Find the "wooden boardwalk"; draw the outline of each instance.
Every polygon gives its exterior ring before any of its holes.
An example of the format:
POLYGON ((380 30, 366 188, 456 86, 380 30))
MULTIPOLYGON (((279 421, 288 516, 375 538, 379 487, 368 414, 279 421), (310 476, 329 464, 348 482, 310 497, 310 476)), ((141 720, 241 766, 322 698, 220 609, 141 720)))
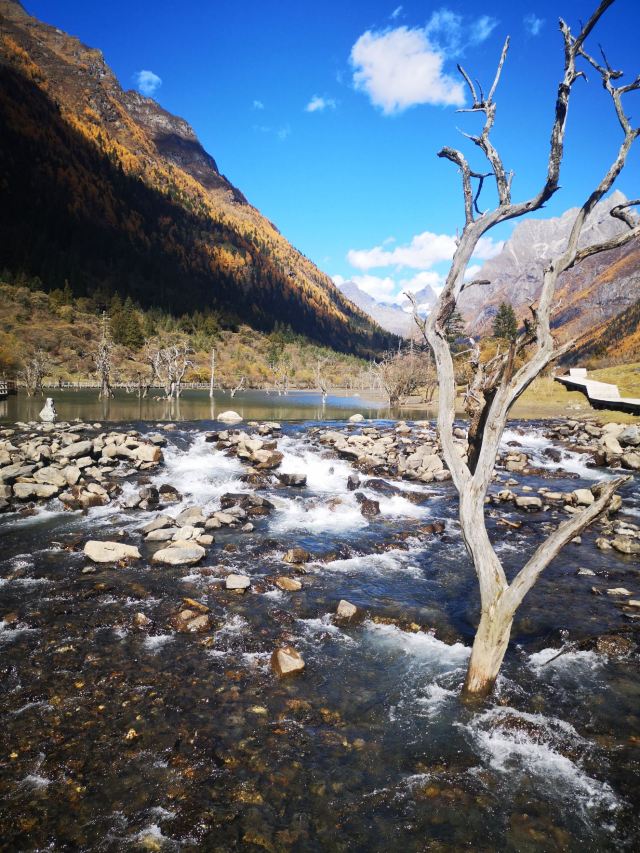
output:
POLYGON ((620 392, 617 385, 588 379, 587 370, 582 368, 572 368, 566 376, 555 377, 555 380, 571 390, 581 391, 588 398, 591 405, 597 409, 612 409, 640 415, 640 398, 621 397, 620 392))

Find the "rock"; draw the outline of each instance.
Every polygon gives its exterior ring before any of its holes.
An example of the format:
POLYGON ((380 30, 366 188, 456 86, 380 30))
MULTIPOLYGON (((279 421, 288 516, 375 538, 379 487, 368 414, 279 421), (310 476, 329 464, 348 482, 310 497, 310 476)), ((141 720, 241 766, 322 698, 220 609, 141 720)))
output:
POLYGON ((200 534, 195 537, 197 543, 203 546, 208 546, 214 543, 215 541, 214 537, 209 534, 200 534))
POLYGON ((141 628, 148 627, 151 623, 151 619, 141 612, 134 613, 133 621, 134 625, 141 628))
POLYGON ((606 591, 608 595, 615 596, 631 596, 631 592, 625 588, 621 587, 615 588, 608 588, 606 591))
POLYGON ((46 423, 52 423, 56 421, 58 417, 53 398, 46 398, 44 406, 39 414, 41 420, 46 423))
POLYGON ((624 657, 633 651, 634 647, 634 642, 628 637, 615 634, 611 635, 603 635, 597 638, 595 645, 595 649, 601 654, 607 655, 608 657, 617 658, 624 657))
POLYGON ((604 551, 612 550, 612 546, 610 541, 603 537, 599 537, 595 539, 595 544, 598 549, 604 551))
POLYGON ((357 413, 353 415, 348 419, 350 423, 360 423, 364 421, 365 419, 363 415, 358 413, 357 413))
POLYGON ((311 557, 311 553, 300 547, 294 547, 285 553, 282 558, 285 563, 292 564, 305 564, 311 557))
POLYGON ((158 516, 142 528, 141 532, 144 534, 148 534, 159 529, 174 526, 175 522, 172 518, 163 514, 158 516))
POLYGON ((640 446, 640 427, 633 425, 624 429, 618 436, 618 442, 623 447, 627 447, 629 446, 636 447, 640 446))
POLYGON ((142 558, 137 547, 120 543, 109 541, 105 541, 89 540, 85 545, 83 550, 85 555, 94 562, 101 563, 117 562, 123 560, 136 560, 142 558))
POLYGON ((65 457, 69 459, 77 459, 86 456, 91 456, 93 452, 93 442, 89 440, 78 441, 61 448, 55 455, 60 458, 65 457))
POLYGON ((623 467, 629 470, 640 471, 640 453, 636 452, 630 452, 622 454, 621 463, 623 467))
POLYGON ((339 619, 350 620, 357 615, 358 609, 355 605, 343 599, 338 604, 336 611, 336 615, 339 619))
POLYGON ((175 520, 176 524, 180 526, 184 525, 197 526, 205 526, 205 518, 200 507, 195 506, 186 509, 180 513, 178 515, 175 520))
POLYGON ((64 473, 61 469, 51 466, 46 467, 33 472, 33 479, 38 483, 54 485, 60 488, 67 486, 68 483, 64 473))
POLYGON ((630 555, 635 554, 640 554, 640 540, 624 535, 618 535, 610 543, 612 548, 621 553, 630 555))
POLYGON ((271 470, 277 467, 281 462, 284 457, 280 451, 266 450, 259 450, 252 454, 252 460, 254 463, 256 468, 260 470, 271 470))
POLYGON ((284 591, 299 591, 302 587, 302 583, 295 579, 284 576, 278 576, 275 581, 275 585, 280 589, 284 591))
POLYGON ((211 620, 209 616, 205 614, 202 614, 192 619, 187 623, 186 628, 187 631, 193 633, 206 631, 211 627, 211 620))
POLYGON ((610 433, 605 433, 601 439, 600 443, 603 448, 613 454, 618 455, 622 454, 622 448, 618 440, 610 433))
POLYGON ((159 550, 151 558, 152 562, 175 566, 188 565, 192 565, 199 562, 205 555, 205 549, 195 542, 184 541, 180 540, 173 543, 167 547, 159 550))
POLYGON ((228 410, 218 415, 217 420, 226 423, 236 423, 242 421, 243 417, 236 412, 232 410, 228 410))
POLYGON ((295 474, 297 473, 289 474, 282 473, 276 475, 279 481, 284 485, 294 487, 302 487, 306 485, 307 481, 307 476, 303 474, 295 474))
POLYGON ((575 489, 572 493, 576 503, 580 506, 589 506, 595 502, 595 498, 591 490, 587 489, 575 489))
POLYGON ((359 476, 356 474, 352 474, 348 476, 347 483, 347 490, 352 491, 360 487, 361 483, 359 476))
POLYGON ((294 674, 301 671, 305 668, 305 663, 301 655, 291 646, 284 646, 274 651, 271 657, 271 666, 274 671, 279 677, 283 677, 294 674))
POLYGON ((175 487, 169 484, 162 484, 159 488, 159 494, 163 502, 168 503, 179 502, 182 498, 182 496, 175 487))
POLYGON ((595 576, 595 572, 593 570, 586 568, 579 568, 577 572, 577 576, 595 576))
POLYGON ((153 486, 144 486, 139 492, 139 497, 142 504, 144 504, 143 508, 153 509, 159 505, 160 498, 158 489, 153 486))
POLYGON ((72 486, 76 485, 81 475, 81 471, 76 465, 67 466, 63 469, 67 485, 72 486))
POLYGON ((529 510, 537 510, 542 509, 543 503, 539 497, 531 496, 516 496, 515 501, 515 505, 519 508, 529 510))
POLYGON ((59 487, 53 485, 21 482, 13 484, 13 493, 14 497, 20 500, 43 499, 47 499, 52 497, 58 493, 59 487))
POLYGON ((241 590, 243 591, 249 588, 251 584, 250 578, 244 575, 235 574, 231 574, 226 577, 225 584, 226 589, 231 590, 241 590))
POLYGON ((145 537, 145 541, 152 542, 161 542, 170 541, 174 536, 174 528, 159 528, 150 531, 145 537))
POLYGON ((159 446, 151 444, 142 444, 136 448, 134 452, 135 457, 142 462, 146 462, 157 463, 163 460, 163 453, 159 446))
POLYGON ((244 524, 241 529, 241 532, 245 533, 249 533, 253 532, 254 528, 254 526, 251 522, 247 522, 249 523, 244 524))
POLYGON ((361 514, 365 517, 374 517, 380 514, 380 509, 379 502, 365 497, 362 493, 356 493, 356 498, 360 505, 361 514))

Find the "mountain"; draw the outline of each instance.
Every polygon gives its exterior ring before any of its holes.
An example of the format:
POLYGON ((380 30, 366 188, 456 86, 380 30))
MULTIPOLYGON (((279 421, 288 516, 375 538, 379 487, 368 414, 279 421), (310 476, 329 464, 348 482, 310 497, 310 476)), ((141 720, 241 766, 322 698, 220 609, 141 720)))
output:
POLYGON ((396 335, 408 337, 412 330, 413 323, 412 316, 396 305, 378 301, 365 292, 354 281, 347 281, 339 286, 342 293, 355 305, 363 311, 384 329, 396 335))
MULTIPOLYGON (((407 338, 418 333, 411 312, 403 309, 410 306, 409 300, 405 298, 401 305, 379 301, 368 294, 359 287, 356 282, 347 281, 339 285, 340 290, 351 302, 363 311, 384 329, 396 335, 407 338)), ((421 316, 427 314, 437 301, 437 296, 429 284, 414 294, 421 316)))
POLYGON ((115 292, 136 300, 143 308, 160 307, 178 316, 196 311, 214 312, 227 322, 244 322, 267 332, 278 323, 334 348, 367 356, 392 346, 392 339, 341 294, 330 279, 296 250, 220 171, 187 122, 167 112, 154 101, 135 92, 123 90, 99 50, 87 47, 77 39, 30 16, 16 0, 0 0, 0 269, 50 290, 62 288, 67 279, 76 297, 103 295, 106 305, 115 292))
MULTIPOLYGON (((548 260, 563 251, 578 209, 569 209, 561 217, 550 219, 530 219, 518 224, 500 254, 484 264, 476 278, 489 280, 491 285, 468 289, 461 299, 461 311, 474 334, 489 334, 500 303, 504 301, 512 304, 520 320, 530 315, 529 306, 539 295, 544 267, 548 260)), ((603 326, 635 304, 640 290, 640 240, 634 240, 624 247, 594 256, 560 276, 552 324, 560 339, 579 338, 596 326, 603 326)), ((617 190, 596 206, 581 237, 581 245, 589 245, 613 236, 627 227, 609 214, 611 208, 625 200, 625 196, 617 190)))

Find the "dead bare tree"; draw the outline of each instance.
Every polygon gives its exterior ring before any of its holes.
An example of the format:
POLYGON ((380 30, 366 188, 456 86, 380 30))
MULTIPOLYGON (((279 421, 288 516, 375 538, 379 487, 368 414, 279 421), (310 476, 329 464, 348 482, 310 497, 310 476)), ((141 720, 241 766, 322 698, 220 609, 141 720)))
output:
POLYGON ((209 395, 210 399, 214 397, 215 371, 215 348, 212 348, 211 352, 210 365, 210 374, 209 395))
POLYGON ((152 350, 150 358, 154 374, 164 389, 166 399, 179 399, 181 393, 184 376, 187 370, 193 363, 189 356, 193 354, 193 348, 185 341, 179 341, 170 345, 152 350))
POLYGON ((324 368, 332 362, 332 356, 326 356, 324 357, 317 357, 315 371, 316 379, 316 385, 322 396, 322 402, 325 403, 329 387, 329 382, 324 372, 324 368))
POLYGON ((564 72, 557 91, 546 178, 537 194, 517 204, 511 201, 512 172, 508 174, 490 138, 496 111, 494 96, 510 44, 506 39, 494 80, 486 97, 462 68, 458 67, 472 95, 472 107, 462 111, 484 114, 484 125, 479 135, 469 137, 489 162, 489 174, 472 171, 465 156, 458 150, 444 147, 437 155, 456 164, 461 172, 465 222, 441 296, 426 321, 413 314, 435 356, 439 393, 438 431, 444 456, 459 496, 459 516, 463 540, 474 564, 480 587, 481 612, 463 692, 465 698, 482 698, 491 693, 509 642, 514 614, 538 578, 564 546, 609 508, 613 494, 629 478, 618 477, 598 486, 594 502, 562 523, 532 554, 509 583, 487 533, 484 502, 491 481, 503 431, 512 406, 539 373, 571 347, 572 342, 557 346, 551 334, 550 320, 558 276, 591 255, 625 244, 640 234, 640 227, 627 209, 640 201, 634 200, 611 210, 629 229, 603 243, 579 249, 579 242, 586 220, 597 202, 609 191, 624 166, 627 155, 640 130, 632 127, 622 107, 622 96, 640 88, 640 77, 625 85, 615 86, 622 73, 596 61, 585 51, 585 41, 613 0, 603 0, 576 37, 564 21, 559 21, 564 43, 564 72), (456 387, 453 358, 446 328, 464 290, 481 282, 464 282, 466 268, 481 236, 500 223, 539 210, 558 189, 570 95, 575 82, 586 74, 577 68, 577 60, 586 61, 600 76, 605 90, 609 93, 624 137, 614 161, 579 210, 563 253, 547 263, 543 275, 542 289, 525 332, 504 351, 483 363, 477 346, 471 356, 473 375, 464 401, 470 419, 467 462, 458 455, 453 439, 456 387), (495 208, 481 213, 477 204, 485 178, 494 178, 499 202, 495 208), (474 193, 473 180, 478 182, 474 193))
POLYGON ((106 313, 103 313, 101 323, 101 337, 96 351, 93 356, 96 369, 100 379, 100 384, 99 399, 106 399, 112 396, 111 380, 112 360, 114 348, 114 344, 109 327, 109 321, 106 313))
POLYGON ((46 353, 42 350, 38 349, 28 358, 19 374, 21 380, 25 387, 27 395, 31 397, 37 394, 43 396, 44 392, 43 387, 43 383, 49 363, 46 353))
POLYGON ((404 400, 414 394, 425 383, 426 365, 426 360, 423 354, 412 350, 387 353, 376 366, 376 373, 381 387, 388 399, 390 407, 401 404, 404 400))
POLYGON ((231 389, 230 394, 230 398, 234 398, 238 391, 243 390, 245 386, 245 376, 242 376, 238 383, 235 387, 231 389))

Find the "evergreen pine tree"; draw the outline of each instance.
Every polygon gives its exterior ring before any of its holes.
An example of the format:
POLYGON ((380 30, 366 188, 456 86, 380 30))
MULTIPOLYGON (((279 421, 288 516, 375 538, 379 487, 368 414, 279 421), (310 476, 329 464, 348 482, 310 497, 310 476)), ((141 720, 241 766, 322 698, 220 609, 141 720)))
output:
POLYGON ((517 338, 518 330, 518 324, 514 309, 510 304, 503 302, 500 305, 494 321, 494 329, 493 331, 494 337, 513 341, 517 338))

